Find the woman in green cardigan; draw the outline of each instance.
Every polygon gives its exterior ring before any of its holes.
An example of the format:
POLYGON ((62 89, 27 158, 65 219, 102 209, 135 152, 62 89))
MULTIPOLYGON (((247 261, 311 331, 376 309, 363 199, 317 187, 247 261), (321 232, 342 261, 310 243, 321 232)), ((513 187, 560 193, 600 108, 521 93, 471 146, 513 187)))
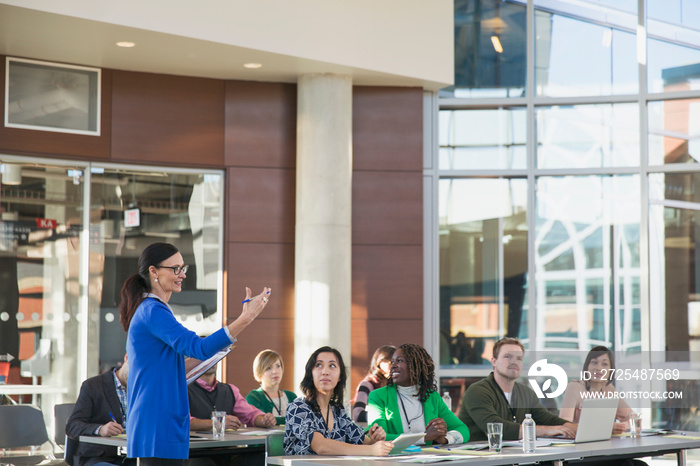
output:
POLYGON ((290 402, 298 397, 294 392, 280 389, 280 384, 284 371, 283 362, 281 357, 277 352, 268 349, 259 353, 256 357, 253 364, 253 370, 255 379, 261 384, 260 388, 252 391, 247 395, 246 400, 249 404, 254 406, 264 412, 273 414, 276 418, 278 425, 284 425, 287 408, 290 402))
POLYGON ((377 422, 386 432, 386 440, 392 440, 402 433, 425 433, 424 444, 454 444, 467 442, 469 438, 469 431, 465 424, 447 407, 438 393, 435 378, 435 366, 433 360, 423 347, 413 344, 404 344, 397 349, 392 358, 389 385, 370 392, 367 409, 369 426, 377 422))

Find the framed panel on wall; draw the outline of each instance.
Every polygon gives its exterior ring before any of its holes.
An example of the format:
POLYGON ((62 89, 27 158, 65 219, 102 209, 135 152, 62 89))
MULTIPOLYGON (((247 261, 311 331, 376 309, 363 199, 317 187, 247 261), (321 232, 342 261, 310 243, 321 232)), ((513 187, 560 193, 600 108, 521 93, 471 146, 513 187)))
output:
POLYGON ((6 81, 4 125, 8 127, 79 134, 100 136, 100 87, 101 69, 6 57, 6 81))

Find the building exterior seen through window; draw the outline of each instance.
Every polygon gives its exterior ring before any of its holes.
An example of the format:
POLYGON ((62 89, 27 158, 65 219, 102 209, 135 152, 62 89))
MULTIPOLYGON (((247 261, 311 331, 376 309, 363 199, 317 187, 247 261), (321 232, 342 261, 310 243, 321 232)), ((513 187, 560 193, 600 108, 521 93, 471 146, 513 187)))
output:
MULTIPOLYGON (((492 343, 503 336, 520 337, 529 352, 586 352, 601 344, 623 355, 667 354, 661 364, 680 364, 682 379, 653 385, 655 389, 685 388, 685 407, 698 405, 700 372, 693 363, 700 361, 700 263, 696 259, 700 238, 696 230, 700 208, 700 139, 700 5, 682 0, 548 1, 455 0, 455 85, 439 91, 435 154, 424 171, 432 186, 427 195, 438 223, 432 249, 440 252, 434 276, 439 285, 434 302, 439 310, 433 318, 433 351, 439 354, 441 386, 457 401, 470 383, 489 373, 492 343)), ((653 427, 700 430, 700 423, 693 409, 679 409, 670 401, 648 401, 644 405, 653 427)))

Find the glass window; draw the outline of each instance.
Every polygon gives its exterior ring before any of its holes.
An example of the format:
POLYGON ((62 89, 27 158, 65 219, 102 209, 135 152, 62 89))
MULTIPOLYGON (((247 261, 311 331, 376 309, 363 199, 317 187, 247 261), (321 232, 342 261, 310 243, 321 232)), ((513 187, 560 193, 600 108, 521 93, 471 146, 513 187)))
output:
POLYGON ((526 300, 527 280, 527 181, 523 179, 442 179, 440 184, 440 305, 441 365, 490 365, 492 343, 503 336, 527 338, 526 300))
POLYGON ((5 108, 5 125, 9 127, 92 135, 100 135, 100 69, 55 64, 7 57, 8 78, 5 108))
POLYGON ((443 96, 468 97, 519 97, 523 95, 526 81, 526 9, 524 5, 509 1, 495 0, 454 0, 455 28, 455 85, 440 91, 443 96))
POLYGON ((649 102, 648 107, 649 161, 650 165, 675 164, 675 163, 696 164, 700 156, 700 130, 700 99, 680 99, 676 100, 649 102))
MULTIPOLYGON (((662 30, 660 34, 661 38, 648 38, 647 64, 648 86, 649 92, 670 92, 677 91, 698 90, 700 81, 700 33, 685 34, 676 27, 671 31, 662 30), (678 40, 679 36, 686 40, 678 40)), ((654 30, 653 25, 649 25, 649 30, 650 37, 654 30)))
POLYGON ((535 240, 536 255, 535 260, 537 291, 537 349, 560 348, 587 350, 596 345, 614 347, 621 351, 638 351, 641 345, 639 280, 641 272, 639 258, 640 187, 638 175, 615 176, 541 177, 537 183, 536 235, 535 240))
POLYGON ((636 60, 636 39, 634 34, 614 28, 540 10, 537 9, 535 22, 536 34, 535 54, 536 92, 538 96, 588 96, 618 94, 633 94, 638 92, 638 66, 636 60))
POLYGON ((222 316, 219 291, 221 282, 222 188, 223 178, 221 174, 175 173, 117 168, 92 168, 92 225, 91 260, 93 272, 91 276, 91 310, 99 324, 99 348, 95 348, 95 354, 99 353, 99 365, 102 370, 115 365, 124 358, 126 335, 119 322, 118 306, 121 287, 126 278, 137 271, 137 261, 143 249, 149 244, 156 242, 173 243, 180 251, 189 268, 182 292, 173 294, 169 303, 175 315, 184 325, 203 336, 220 329, 222 316))
POLYGON ((526 169, 526 109, 500 109, 489 110, 444 110, 440 112, 440 169, 526 169))
POLYGON ((659 173, 649 175, 650 195, 649 229, 650 253, 650 286, 651 312, 652 349, 671 351, 700 351, 700 301, 699 270, 700 260, 696 260, 700 249, 696 242, 700 237, 696 226, 700 220, 700 173, 659 173))
POLYGON ((586 168, 635 166, 639 164, 639 121, 637 104, 599 104, 595 105, 582 105, 543 107, 536 109, 537 140, 537 168, 586 168))
POLYGON ((690 29, 700 30, 700 3, 696 0, 647 0, 646 5, 647 17, 670 25, 681 26, 690 29))
POLYGON ((0 354, 13 356, 8 383, 34 385, 33 389, 46 403, 47 397, 64 395, 73 401, 77 395, 77 382, 75 378, 80 363, 79 336, 81 311, 80 304, 80 282, 81 244, 84 167, 12 162, 3 159, 0 204, 0 344, 0 354))

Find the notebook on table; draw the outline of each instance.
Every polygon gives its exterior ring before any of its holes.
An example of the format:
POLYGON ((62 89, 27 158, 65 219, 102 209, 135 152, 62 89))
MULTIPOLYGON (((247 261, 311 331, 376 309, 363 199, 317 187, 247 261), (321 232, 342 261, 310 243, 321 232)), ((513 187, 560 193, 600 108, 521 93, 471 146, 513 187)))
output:
POLYGON ((403 452, 404 450, 418 441, 424 438, 425 433, 414 433, 408 434, 405 433, 401 434, 395 439, 391 442, 395 445, 394 446, 388 455, 395 455, 403 452))

